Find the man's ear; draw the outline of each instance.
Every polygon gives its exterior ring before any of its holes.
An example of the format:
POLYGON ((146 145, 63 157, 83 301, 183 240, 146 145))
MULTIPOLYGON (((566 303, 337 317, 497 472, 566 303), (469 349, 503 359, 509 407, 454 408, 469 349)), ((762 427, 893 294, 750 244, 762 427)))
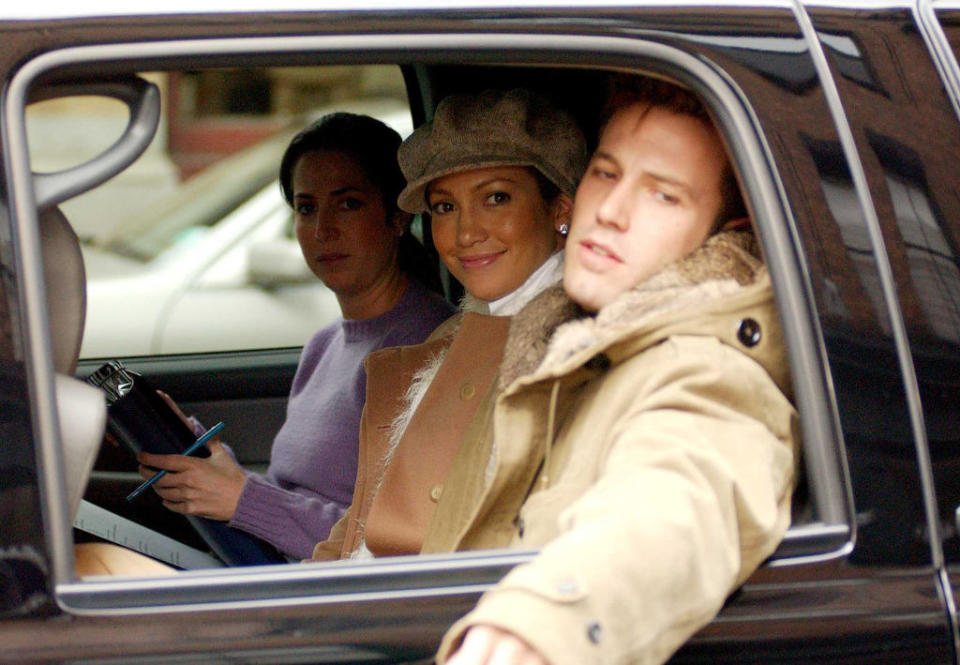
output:
POLYGON ((397 236, 402 236, 412 221, 412 214, 402 210, 398 210, 393 213, 389 225, 394 230, 397 236))

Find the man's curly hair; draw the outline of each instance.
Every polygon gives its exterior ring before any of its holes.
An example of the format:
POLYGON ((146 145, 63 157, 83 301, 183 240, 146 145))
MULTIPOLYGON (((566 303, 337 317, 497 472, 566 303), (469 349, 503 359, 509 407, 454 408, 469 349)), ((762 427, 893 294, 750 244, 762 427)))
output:
POLYGON ((712 126, 712 121, 703 103, 693 92, 661 79, 645 76, 631 74, 615 73, 608 78, 606 97, 600 117, 600 128, 604 127, 615 112, 620 109, 635 104, 642 104, 664 108, 674 113, 694 117, 712 126))

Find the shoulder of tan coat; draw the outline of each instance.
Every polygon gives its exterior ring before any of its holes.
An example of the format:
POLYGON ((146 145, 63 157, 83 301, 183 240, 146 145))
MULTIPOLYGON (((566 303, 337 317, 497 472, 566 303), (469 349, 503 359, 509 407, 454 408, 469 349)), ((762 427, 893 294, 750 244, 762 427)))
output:
POLYGON ((368 385, 371 372, 376 372, 376 366, 380 359, 395 356, 399 353, 403 353, 418 349, 432 349, 441 344, 449 344, 450 340, 455 336, 461 324, 463 317, 463 312, 458 312, 444 321, 422 342, 414 345, 386 347, 371 352, 363 362, 368 375, 368 385))
POLYGON ((463 312, 458 312, 448 318, 435 329, 424 342, 432 342, 447 337, 453 337, 460 325, 463 317, 463 312))
POLYGON ((793 388, 783 331, 768 272, 764 269, 759 272, 755 282, 736 291, 705 302, 693 318, 683 311, 668 313, 658 320, 656 326, 652 326, 633 337, 611 345, 606 351, 613 363, 676 335, 713 337, 761 365, 785 395, 792 398, 793 388))

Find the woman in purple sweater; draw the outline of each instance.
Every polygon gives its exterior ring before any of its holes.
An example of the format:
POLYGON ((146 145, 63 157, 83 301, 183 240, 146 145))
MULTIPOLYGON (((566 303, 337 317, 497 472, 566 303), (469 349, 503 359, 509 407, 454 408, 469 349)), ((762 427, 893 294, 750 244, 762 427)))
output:
POLYGON ((336 294, 343 317, 318 331, 304 348, 290 394, 285 421, 273 443, 270 465, 265 475, 244 471, 224 445, 214 438, 208 458, 141 454, 140 474, 147 478, 160 468, 171 472, 154 485, 169 510, 221 520, 270 542, 290 558, 309 558, 315 543, 323 540, 351 501, 357 469, 358 428, 365 395, 364 359, 371 351, 390 346, 418 344, 454 311, 434 290, 439 284, 427 253, 409 231, 410 215, 397 208, 396 200, 405 183, 395 157, 402 138, 380 121, 364 116, 336 112, 321 119, 294 137, 281 162, 280 181, 283 194, 294 210, 296 233, 306 262, 319 279, 336 294))

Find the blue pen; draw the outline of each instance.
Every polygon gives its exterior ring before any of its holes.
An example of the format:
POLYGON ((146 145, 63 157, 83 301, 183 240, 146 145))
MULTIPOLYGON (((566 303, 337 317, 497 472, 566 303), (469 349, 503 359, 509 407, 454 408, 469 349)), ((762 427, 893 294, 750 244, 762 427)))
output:
MULTIPOLYGON (((197 451, 200 447, 204 445, 224 427, 224 422, 218 422, 197 439, 194 443, 185 450, 182 455, 188 456, 197 451)), ((169 472, 165 469, 158 472, 140 485, 126 497, 127 502, 131 501, 141 494, 161 478, 169 472)))

